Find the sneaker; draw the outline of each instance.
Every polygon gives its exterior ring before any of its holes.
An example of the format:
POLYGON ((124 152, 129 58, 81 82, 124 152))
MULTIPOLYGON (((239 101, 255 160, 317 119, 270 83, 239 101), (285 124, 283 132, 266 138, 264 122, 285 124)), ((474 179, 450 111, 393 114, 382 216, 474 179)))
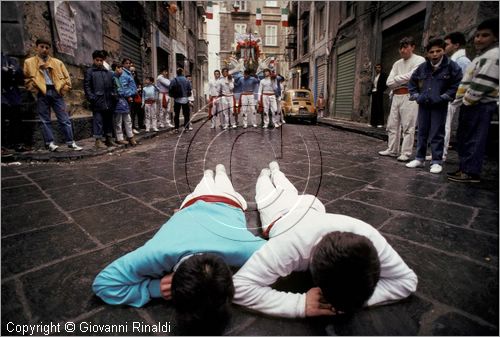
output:
POLYGON ((189 131, 192 131, 193 129, 190 125, 188 128, 189 131))
POLYGON ((233 127, 231 128, 237 128, 237 125, 235 124, 231 126, 233 127))
POLYGON ((257 127, 257 124, 255 124, 251 125, 255 128, 257 127))
POLYGON ((165 125, 161 124, 160 123, 159 128, 164 128, 164 126, 165 125))
POLYGON ((446 173, 448 177, 456 176, 460 176, 462 173, 462 171, 461 170, 457 170, 453 172, 448 172, 446 173))
POLYGON ((456 182, 473 183, 479 183, 480 181, 480 179, 478 175, 470 175, 466 173, 462 172, 458 175, 454 176, 448 176, 448 180, 456 182))
POLYGON ((95 147, 96 149, 105 148, 106 146, 102 141, 101 139, 96 139, 95 142, 95 147))
POLYGON ((416 159, 414 160, 413 160, 405 165, 406 167, 410 168, 414 168, 423 167, 424 165, 425 164, 421 161, 416 159))
POLYGON ((430 168, 430 173, 438 174, 442 172, 442 167, 441 165, 436 163, 437 164, 432 164, 430 168))
POLYGON ((54 152, 57 150, 59 146, 54 144, 53 142, 50 142, 47 147, 48 147, 49 151, 54 152))
POLYGON ((383 156, 387 156, 396 157, 397 155, 389 150, 388 148, 387 150, 381 151, 378 152, 379 155, 383 156))
POLYGON ((280 124, 278 123, 274 123, 274 127, 277 128, 281 127, 280 126, 280 124))
POLYGON ((132 130, 133 134, 139 134, 139 131, 135 129, 132 130))
POLYGON ((228 128, 228 126, 226 124, 224 127, 223 125, 223 130, 229 129, 228 128))
POLYGON ((83 150, 83 148, 77 145, 76 142, 73 141, 70 145, 69 143, 68 146, 69 148, 74 150, 75 151, 79 151, 83 150))
POLYGON ((160 130, 157 128, 153 128, 154 133, 155 132, 158 132, 160 130))
POLYGON ((117 141, 116 143, 121 145, 125 145, 129 144, 128 141, 124 140, 117 140, 117 141))
POLYGON ((269 163, 269 169, 272 171, 279 171, 279 166, 278 162, 274 161, 273 161, 269 163))
POLYGON ((286 124, 286 122, 287 121, 283 120, 282 119, 281 124, 286 124))
POLYGON ((377 125, 377 128, 383 128, 383 125, 377 125))
POLYGON ((269 126, 265 125, 261 127, 264 129, 267 129, 268 127, 269 126))
POLYGON ((244 124, 243 127, 245 130, 247 128, 247 124, 244 124))
POLYGON ((168 122, 167 127, 173 128, 175 126, 173 124, 169 123, 168 122))
POLYGON ((405 162, 410 160, 411 159, 407 156, 403 154, 401 155, 396 159, 399 161, 405 162))
POLYGON ((150 132, 150 129, 145 129, 145 132, 150 132))

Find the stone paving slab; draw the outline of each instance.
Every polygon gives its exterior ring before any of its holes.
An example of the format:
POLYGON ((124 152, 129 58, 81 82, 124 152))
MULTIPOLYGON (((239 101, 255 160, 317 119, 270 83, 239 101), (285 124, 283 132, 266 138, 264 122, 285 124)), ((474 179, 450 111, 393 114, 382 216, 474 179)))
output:
MULTIPOLYGON (((156 299, 139 309, 122 306, 109 306, 92 294, 91 285, 97 273, 110 262, 145 243, 171 215, 201 178, 203 168, 214 168, 216 163, 224 163, 234 185, 249 202, 254 201, 256 177, 269 160, 278 159, 282 168, 299 191, 318 195, 329 212, 338 212, 359 218, 377 227, 420 278, 417 293, 398 303, 365 309, 355 315, 315 319, 286 319, 267 317, 233 305, 233 316, 225 331, 225 335, 498 335, 498 162, 486 160, 482 183, 474 185, 461 185, 448 182, 445 175, 431 175, 427 169, 411 170, 393 158, 380 157, 376 152, 386 146, 383 140, 337 128, 287 124, 282 130, 236 130, 220 133, 207 127, 178 137, 165 131, 143 141, 140 146, 124 148, 72 162, 23 163, 2 168, 2 331, 5 335, 5 322, 28 323, 73 321, 77 323, 122 324, 138 321, 151 325, 170 322, 173 330, 163 335, 176 335, 175 319, 171 303, 156 299)), ((312 284, 308 273, 295 273, 277 282, 276 287, 289 291, 306 291, 312 284)), ((452 171, 457 167, 456 153, 452 151, 444 169, 452 171)), ((250 226, 256 223, 256 211, 250 208, 246 215, 250 226)), ((108 335, 142 335, 128 332, 108 335)))

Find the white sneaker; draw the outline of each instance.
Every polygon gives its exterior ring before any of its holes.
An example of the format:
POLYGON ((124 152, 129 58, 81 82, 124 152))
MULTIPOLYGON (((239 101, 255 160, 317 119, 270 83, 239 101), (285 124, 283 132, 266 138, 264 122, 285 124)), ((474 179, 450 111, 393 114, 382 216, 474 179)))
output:
POLYGON ((158 132, 160 130, 157 128, 153 128, 154 133, 155 132, 158 132))
POLYGON ((410 168, 414 168, 423 167, 424 165, 425 164, 421 161, 416 159, 414 160, 413 160, 405 165, 406 167, 410 168))
POLYGON ((280 124, 278 123, 274 123, 274 127, 277 128, 281 127, 280 126, 280 124))
POLYGON ((283 120, 282 119, 281 124, 286 124, 286 122, 287 121, 283 120))
POLYGON ((70 144, 67 146, 75 151, 81 151, 83 148, 77 145, 76 142, 72 141, 74 142, 70 144))
POLYGON ((244 124, 243 127, 245 130, 247 128, 247 124, 244 124))
POLYGON ((173 127, 175 126, 171 123, 169 123, 168 122, 167 127, 173 127))
POLYGON ((257 124, 255 124, 251 125, 255 128, 257 127, 257 124))
POLYGON ((278 162, 274 161, 273 161, 269 163, 269 167, 271 171, 275 171, 275 170, 279 171, 280 167, 279 169, 279 165, 278 162))
POLYGON ((54 144, 54 142, 50 142, 48 145, 48 147, 49 151, 53 152, 57 150, 59 146, 54 144))
POLYGON ((261 128, 265 129, 268 128, 268 127, 269 126, 265 125, 261 128))
POLYGON ((432 164, 430 168, 430 173, 438 174, 442 172, 442 167, 441 165, 436 163, 437 164, 432 164))
POLYGON ((235 124, 231 126, 233 127, 231 128, 237 128, 237 125, 235 124))
POLYGON ((135 129, 132 130, 133 134, 137 134, 135 135, 139 134, 139 131, 135 129))
POLYGON ((402 161, 404 162, 409 161, 410 158, 407 156, 403 154, 401 155, 397 158, 398 161, 402 161))
POLYGON ((388 156, 395 157, 396 155, 396 154, 392 152, 388 149, 387 150, 381 151, 378 152, 379 155, 384 156, 388 156))
POLYGON ((229 129, 228 128, 228 126, 226 124, 224 127, 223 125, 223 130, 229 129))
POLYGON ((188 127, 188 130, 192 131, 194 129, 191 127, 192 126, 188 127))

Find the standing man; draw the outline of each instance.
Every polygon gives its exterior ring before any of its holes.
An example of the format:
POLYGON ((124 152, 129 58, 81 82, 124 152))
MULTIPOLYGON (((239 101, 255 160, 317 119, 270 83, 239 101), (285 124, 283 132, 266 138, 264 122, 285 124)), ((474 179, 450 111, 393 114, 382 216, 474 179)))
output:
POLYGON ((86 98, 90 102, 93 115, 93 133, 95 140, 95 147, 98 149, 107 146, 117 146, 112 139, 113 129, 113 114, 116 102, 114 97, 115 89, 113 78, 113 72, 107 70, 104 65, 106 55, 104 50, 95 50, 92 54, 94 65, 87 70, 84 79, 84 90, 86 98), (105 145, 102 140, 104 136, 106 136, 105 145))
POLYGON ((158 111, 159 111, 158 119, 160 128, 164 128, 165 126, 169 127, 173 127, 172 122, 172 114, 170 111, 170 102, 169 91, 170 81, 168 77, 169 72, 167 68, 161 69, 161 74, 157 78, 157 82, 156 84, 158 88, 159 92, 159 107, 158 111))
POLYGON ((179 117, 181 108, 182 108, 184 120, 184 130, 187 131, 188 130, 190 118, 189 113, 189 102, 188 98, 191 94, 192 88, 190 83, 184 75, 184 71, 182 68, 178 68, 176 72, 177 76, 173 81, 172 79, 169 90, 169 95, 174 98, 174 124, 174 132, 178 134, 179 124, 179 117))
POLYGON ((480 182, 480 175, 486 149, 487 138, 492 114, 497 108, 498 99, 499 75, 498 18, 483 21, 478 27, 474 39, 474 45, 478 55, 467 68, 456 94, 456 98, 452 105, 460 107, 459 116, 459 124, 457 133, 458 143, 459 168, 456 172, 448 174, 448 179, 452 181, 474 183, 480 182))
POLYGON ((383 94, 387 87, 386 80, 387 82, 387 76, 385 72, 382 72, 382 65, 379 63, 375 65, 375 76, 372 83, 372 89, 371 94, 372 98, 371 115, 371 126, 380 128, 383 127, 384 123, 383 94))
POLYGON ((425 62, 425 58, 413 53, 415 48, 415 43, 413 37, 404 37, 400 42, 399 53, 402 58, 394 63, 386 83, 391 90, 393 95, 390 113, 387 121, 388 143, 388 149, 379 152, 380 155, 397 157, 397 161, 408 161, 412 153, 418 109, 417 103, 409 100, 408 82, 413 72, 420 64, 425 62), (401 131, 403 134, 403 143, 400 147, 401 131))
POLYGON ((276 80, 271 78, 271 72, 269 68, 264 69, 264 74, 265 78, 260 81, 259 88, 259 100, 263 106, 264 122, 263 128, 267 128, 269 124, 269 114, 271 115, 272 121, 275 128, 279 127, 277 115, 276 116, 277 106, 275 93, 276 89, 276 80))
MULTIPOLYGON (((466 39, 464 34, 460 32, 454 32, 445 36, 444 40, 446 45, 445 52, 450 59, 458 64, 462 70, 462 74, 464 74, 467 67, 471 61, 466 55, 465 49, 466 39)), ((445 128, 444 148, 443 153, 443 161, 446 160, 450 138, 451 130, 451 124, 454 116, 457 110, 453 105, 449 104, 445 128)))
POLYGON ((219 98, 218 81, 221 76, 220 70, 214 70, 214 80, 209 82, 209 95, 208 116, 211 121, 211 129, 216 129, 216 124, 217 118, 220 118, 220 126, 222 127, 224 123, 223 120, 223 116, 220 112, 219 104, 219 98))
POLYGON ((220 99, 220 107, 224 116, 224 124, 223 128, 224 130, 228 128, 231 123, 233 129, 237 127, 235 114, 234 107, 234 96, 233 92, 234 88, 234 82, 231 75, 228 71, 228 68, 222 68, 222 77, 218 79, 218 84, 220 99))
POLYGON ((241 88, 241 93, 239 101, 239 107, 242 113, 243 119, 243 128, 247 128, 250 119, 250 123, 254 128, 257 127, 254 94, 255 87, 258 87, 259 81, 257 78, 250 76, 250 71, 245 69, 243 77, 238 77, 235 81, 241 88))
POLYGON ((134 134, 139 134, 135 126, 135 117, 137 116, 138 121, 137 128, 140 128, 141 119, 137 112, 138 112, 134 107, 134 98, 137 93, 137 84, 135 72, 135 69, 132 62, 130 58, 124 58, 122 61, 122 74, 119 78, 123 88, 123 94, 129 105, 132 123, 132 130, 134 134))
POLYGON ((51 106, 56 114, 59 126, 65 137, 66 143, 68 147, 76 151, 82 150, 73 139, 73 134, 71 122, 63 98, 64 95, 71 90, 71 80, 68 72, 63 62, 53 57, 49 57, 49 51, 51 47, 51 43, 44 39, 36 39, 36 55, 25 60, 24 67, 25 85, 26 89, 36 94, 37 106, 37 111, 42 124, 42 133, 47 148, 51 151, 56 151, 59 146, 55 145, 51 124, 50 111, 51 106))

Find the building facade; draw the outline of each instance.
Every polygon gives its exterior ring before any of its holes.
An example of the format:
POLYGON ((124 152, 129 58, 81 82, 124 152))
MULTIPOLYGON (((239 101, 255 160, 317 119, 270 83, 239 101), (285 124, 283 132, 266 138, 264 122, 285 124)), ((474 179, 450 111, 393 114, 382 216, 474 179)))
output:
MULTIPOLYGON (((286 49, 290 60, 290 69, 291 85, 296 88, 307 87, 313 91, 315 100, 321 92, 326 97, 329 117, 349 120, 366 123, 370 120, 370 93, 375 64, 381 63, 385 72, 389 73, 394 62, 400 58, 398 53, 399 41, 403 36, 412 36, 417 42, 416 53, 424 56, 424 46, 431 37, 441 36, 454 31, 461 31, 465 33, 471 47, 475 26, 487 18, 498 16, 498 2, 437 2, 341 1, 290 1, 287 5, 289 9, 289 25, 286 49)), ((389 99, 386 95, 385 119, 389 112, 389 99)), ((470 46, 467 50, 470 57, 475 55, 470 46)))
MULTIPOLYGON (((65 99, 73 121, 76 139, 91 137, 91 112, 84 96, 83 87, 84 72, 92 63, 92 52, 96 49, 106 49, 110 55, 108 62, 120 62, 126 56, 134 62, 141 83, 147 75, 156 78, 163 68, 168 68, 171 76, 175 76, 175 70, 179 67, 183 68, 186 74, 192 74, 195 93, 203 95, 203 85, 207 81, 208 63, 208 51, 206 38, 205 15, 206 2, 200 1, 150 1, 99 1, 95 2, 79 1, 45 2, 23 1, 10 2, 2 1, 2 52, 18 59, 22 67, 24 59, 34 55, 34 44, 37 38, 45 38, 52 42, 53 55, 65 63, 72 79, 73 89, 65 99)), ((37 144, 41 141, 33 100, 28 94, 22 111, 24 123, 35 124, 27 129, 32 130, 33 143, 37 144)), ((195 102, 195 111, 202 105, 202 98, 195 102)))

